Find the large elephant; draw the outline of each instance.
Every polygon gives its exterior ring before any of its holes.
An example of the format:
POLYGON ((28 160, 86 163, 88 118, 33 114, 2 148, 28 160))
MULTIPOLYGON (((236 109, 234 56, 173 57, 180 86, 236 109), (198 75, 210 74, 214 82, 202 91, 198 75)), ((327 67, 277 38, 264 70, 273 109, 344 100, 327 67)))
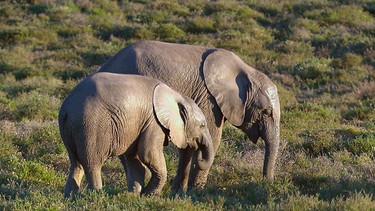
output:
POLYGON ((70 164, 69 175, 64 190, 64 196, 69 197, 72 191, 78 190, 83 176, 85 173, 90 189, 102 189, 101 169, 104 162, 108 157, 119 156, 126 171, 129 191, 147 195, 158 195, 167 180, 167 171, 163 151, 163 146, 167 145, 170 139, 179 148, 192 148, 199 151, 198 166, 207 171, 211 166, 214 159, 214 151, 212 141, 204 115, 197 105, 190 98, 184 97, 156 79, 137 75, 128 75, 108 73, 93 73, 76 86, 63 102, 58 117, 61 136, 69 154, 70 164), (145 175, 147 171, 146 167, 151 171, 151 179, 144 188, 145 175))
MULTIPOLYGON (((202 110, 205 115, 213 141, 215 153, 217 152, 220 144, 223 125, 226 119, 232 124, 246 133, 250 140, 255 144, 260 136, 265 142, 265 157, 263 171, 263 176, 270 180, 274 178, 274 168, 279 147, 280 121, 280 108, 277 88, 266 75, 249 66, 233 53, 228 50, 183 44, 176 44, 153 41, 141 41, 127 46, 107 61, 98 71, 103 72, 109 72, 144 75, 159 79, 175 90, 193 99, 202 110)), ((203 187, 206 183, 208 171, 196 168, 196 155, 194 155, 189 178, 189 186, 198 187, 203 187)), ((173 189, 177 190, 181 188, 185 190, 187 186, 187 178, 175 182, 173 189)), ((190 173, 181 168, 176 178, 185 177, 190 173)), ((193 152, 188 149, 181 154, 188 159, 193 152)))

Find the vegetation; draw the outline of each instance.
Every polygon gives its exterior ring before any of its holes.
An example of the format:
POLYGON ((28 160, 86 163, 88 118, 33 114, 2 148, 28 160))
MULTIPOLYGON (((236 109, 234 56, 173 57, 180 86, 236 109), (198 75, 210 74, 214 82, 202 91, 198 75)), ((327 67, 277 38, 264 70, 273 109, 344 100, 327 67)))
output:
MULTIPOLYGON (((375 210, 375 3, 371 0, 312 0, 300 1, 220 0, 216 1, 110 0, 9 0, 0 2, 0 149, 0 176, 1 210, 148 210, 152 209, 183 210, 375 210), (149 39, 225 48, 234 52, 250 65, 267 74, 278 86, 282 109, 281 142, 275 181, 271 182, 262 179, 263 148, 261 140, 257 145, 252 144, 241 131, 228 124, 224 128, 222 142, 209 176, 206 188, 202 190, 192 190, 185 195, 174 198, 170 197, 170 184, 166 185, 161 198, 138 197, 126 191, 126 176, 117 158, 108 159, 103 170, 104 190, 99 192, 90 191, 85 188, 70 199, 64 199, 62 193, 69 165, 68 156, 60 137, 56 119, 60 103, 81 79, 94 71, 115 53, 128 44, 143 39, 149 39)), ((175 149, 167 147, 168 178, 172 181, 177 166, 175 149)))

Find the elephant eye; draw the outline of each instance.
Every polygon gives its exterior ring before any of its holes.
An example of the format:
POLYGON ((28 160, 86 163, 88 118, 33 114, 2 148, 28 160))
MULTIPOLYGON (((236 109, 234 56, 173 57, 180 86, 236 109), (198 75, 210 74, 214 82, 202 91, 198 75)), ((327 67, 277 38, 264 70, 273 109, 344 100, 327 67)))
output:
POLYGON ((202 130, 205 126, 205 123, 201 123, 200 127, 202 130))
POLYGON ((264 115, 269 116, 271 116, 272 112, 270 109, 266 109, 263 111, 264 115))

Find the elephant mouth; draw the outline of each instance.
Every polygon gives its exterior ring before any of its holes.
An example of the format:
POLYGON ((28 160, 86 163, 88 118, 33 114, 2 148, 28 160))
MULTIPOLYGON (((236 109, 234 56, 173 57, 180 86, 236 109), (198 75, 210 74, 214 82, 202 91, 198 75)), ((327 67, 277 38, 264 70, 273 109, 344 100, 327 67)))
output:
POLYGON ((257 143, 259 139, 259 135, 257 134, 251 134, 247 135, 251 142, 253 142, 254 144, 258 144, 257 143))
POLYGON ((255 124, 254 124, 250 126, 240 127, 239 127, 246 135, 250 140, 252 142, 255 144, 258 142, 260 135, 259 128, 260 127, 255 124))
POLYGON ((194 138, 196 139, 192 139, 190 143, 188 143, 189 147, 193 149, 193 150, 197 150, 199 148, 198 143, 199 139, 198 141, 198 138, 194 138))

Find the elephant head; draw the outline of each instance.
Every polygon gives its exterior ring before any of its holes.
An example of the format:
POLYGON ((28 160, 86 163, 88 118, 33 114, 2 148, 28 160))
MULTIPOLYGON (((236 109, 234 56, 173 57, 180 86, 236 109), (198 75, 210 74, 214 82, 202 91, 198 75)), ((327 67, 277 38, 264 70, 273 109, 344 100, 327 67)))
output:
POLYGON ((187 97, 184 97, 163 84, 160 84, 155 87, 153 95, 153 108, 158 121, 165 129, 169 130, 169 134, 168 138, 180 149, 184 149, 189 146, 191 148, 198 150, 198 165, 200 169, 207 170, 210 168, 214 160, 214 152, 212 140, 208 129, 205 117, 200 109, 193 100, 187 97))
POLYGON ((205 83, 209 91, 214 97, 223 114, 228 121, 245 132, 251 141, 256 143, 260 136, 265 142, 265 157, 263 171, 263 176, 271 180, 273 179, 274 170, 280 139, 280 108, 277 89, 267 76, 244 63, 240 58, 233 53, 225 50, 218 49, 208 54, 203 65, 203 72, 205 83))

